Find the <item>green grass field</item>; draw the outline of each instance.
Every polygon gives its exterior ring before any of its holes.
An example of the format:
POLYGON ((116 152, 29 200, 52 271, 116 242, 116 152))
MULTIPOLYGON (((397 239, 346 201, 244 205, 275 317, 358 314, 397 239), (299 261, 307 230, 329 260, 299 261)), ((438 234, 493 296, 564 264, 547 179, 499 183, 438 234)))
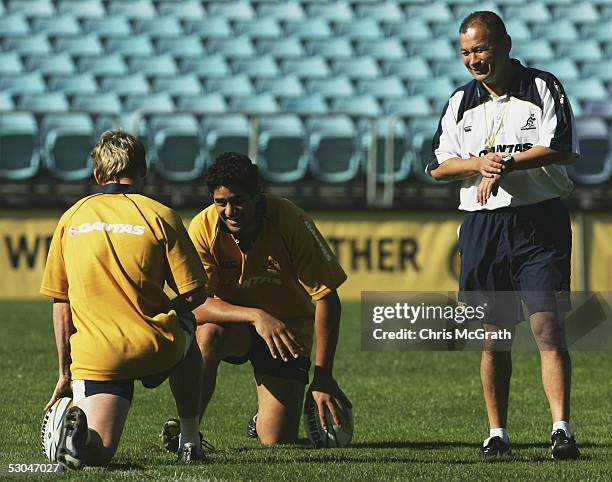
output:
MULTIPOLYGON (((245 437, 245 423, 257 406, 250 367, 222 366, 216 393, 202 426, 206 438, 217 447, 206 465, 182 466, 160 447, 158 435, 163 421, 175 413, 168 384, 153 391, 138 387, 119 450, 110 469, 87 469, 83 472, 60 475, 76 480, 363 480, 447 479, 456 480, 609 480, 612 473, 612 395, 610 379, 612 353, 574 353, 573 424, 584 457, 575 462, 552 462, 549 457, 550 420, 539 378, 539 364, 537 353, 515 353, 509 429, 513 445, 513 456, 493 461, 482 461, 478 454, 479 445, 488 432, 478 373, 479 353, 367 353, 360 350, 359 304, 345 303, 341 337, 334 374, 353 402, 356 428, 352 445, 348 449, 312 450, 305 440, 294 446, 267 448, 245 437)), ((47 302, 0 302, 3 333, 0 343, 1 382, 0 425, 1 440, 0 479, 7 479, 7 462, 43 462, 39 438, 42 409, 56 382, 57 363, 52 332, 51 305, 47 302)))

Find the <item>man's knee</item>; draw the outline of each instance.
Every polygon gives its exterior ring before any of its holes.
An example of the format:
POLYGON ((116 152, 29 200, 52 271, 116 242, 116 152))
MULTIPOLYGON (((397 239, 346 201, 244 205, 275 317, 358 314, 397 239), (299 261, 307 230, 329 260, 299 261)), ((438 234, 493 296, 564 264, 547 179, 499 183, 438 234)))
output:
POLYGON ((207 323, 197 328, 197 343, 203 358, 206 359, 222 358, 222 352, 226 331, 225 327, 212 323, 207 323))
POLYGON ((562 350, 566 348, 565 339, 565 333, 562 320, 555 312, 541 312, 531 315, 531 326, 534 337, 540 350, 562 350))

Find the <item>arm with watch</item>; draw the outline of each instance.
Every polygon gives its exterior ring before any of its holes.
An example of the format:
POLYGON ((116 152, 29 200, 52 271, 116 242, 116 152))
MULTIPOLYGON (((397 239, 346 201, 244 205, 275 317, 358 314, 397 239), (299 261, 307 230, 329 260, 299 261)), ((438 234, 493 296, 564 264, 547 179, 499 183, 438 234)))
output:
POLYGON ((483 177, 478 188, 477 201, 482 205, 486 204, 491 195, 496 195, 499 183, 503 177, 514 170, 523 170, 537 168, 553 164, 565 164, 573 162, 573 156, 571 152, 564 152, 555 150, 548 147, 536 145, 530 149, 525 151, 512 154, 504 153, 500 153, 500 161, 504 166, 502 172, 491 177, 483 177))

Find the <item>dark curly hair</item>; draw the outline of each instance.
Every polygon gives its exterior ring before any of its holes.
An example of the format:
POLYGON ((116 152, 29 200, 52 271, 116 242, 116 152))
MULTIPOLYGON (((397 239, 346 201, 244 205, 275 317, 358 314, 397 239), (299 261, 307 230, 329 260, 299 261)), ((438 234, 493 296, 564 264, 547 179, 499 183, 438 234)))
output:
POLYGON ((258 194, 260 189, 259 180, 258 169, 256 165, 252 163, 248 156, 240 153, 232 152, 227 152, 219 155, 208 169, 206 173, 206 183, 208 190, 212 193, 221 186, 230 187, 238 186, 246 191, 252 196, 258 194))

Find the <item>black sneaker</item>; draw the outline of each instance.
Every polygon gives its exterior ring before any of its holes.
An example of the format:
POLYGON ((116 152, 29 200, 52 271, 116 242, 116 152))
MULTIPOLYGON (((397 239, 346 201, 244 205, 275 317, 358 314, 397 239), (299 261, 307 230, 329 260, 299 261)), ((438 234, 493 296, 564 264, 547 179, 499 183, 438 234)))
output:
MULTIPOLYGON (((179 449, 180 431, 180 421, 177 419, 169 419, 164 424, 160 436, 162 439, 162 444, 167 451, 174 453, 178 453, 179 449)), ((200 446, 202 450, 206 449, 211 451, 215 450, 214 446, 204 439, 202 433, 199 433, 200 441, 200 446)))
POLYGON ((86 415, 79 407, 73 406, 67 411, 63 421, 57 448, 57 462, 64 468, 74 470, 82 469, 84 465, 88 435, 88 427, 86 415))
POLYGON ((249 419, 246 432, 247 433, 247 437, 252 438, 258 438, 257 430, 256 426, 257 416, 257 412, 254 416, 249 419))
POLYGON ((498 436, 494 436, 489 440, 487 444, 480 447, 480 452, 482 456, 489 457, 499 456, 503 455, 510 454, 510 445, 498 436))
POLYGON ((201 447, 198 447, 197 444, 191 443, 185 443, 178 452, 178 460, 183 463, 188 464, 199 462, 205 462, 206 458, 201 447))
POLYGON ((579 458, 580 454, 575 441, 574 437, 568 437, 566 433, 563 429, 557 429, 551 436, 552 445, 551 454, 552 459, 557 460, 571 460, 579 458))

